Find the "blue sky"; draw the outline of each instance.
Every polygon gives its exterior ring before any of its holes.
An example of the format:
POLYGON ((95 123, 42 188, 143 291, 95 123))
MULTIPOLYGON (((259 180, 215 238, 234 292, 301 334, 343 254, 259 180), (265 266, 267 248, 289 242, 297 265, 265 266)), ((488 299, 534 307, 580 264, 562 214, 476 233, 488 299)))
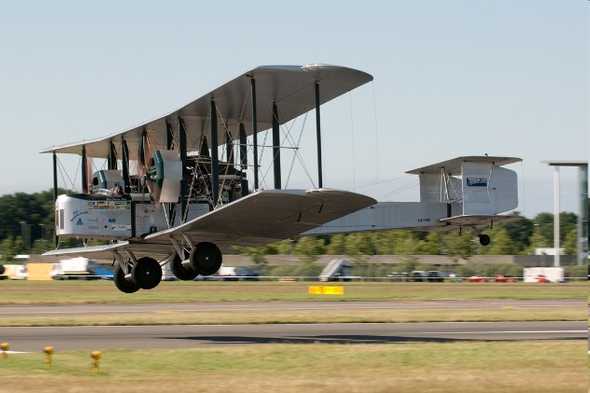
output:
MULTIPOLYGON (((521 178, 521 210, 528 215, 552 209, 551 171, 539 161, 550 159, 588 159, 590 120, 590 2, 579 0, 557 1, 372 1, 357 2, 303 1, 292 2, 260 1, 237 2, 126 1, 76 2, 5 2, 0 13, 0 111, 2 143, 0 193, 48 189, 51 185, 51 159, 37 152, 50 145, 97 137, 132 126, 178 107, 258 64, 327 63, 350 66, 372 73, 376 81, 326 105, 323 112, 325 185, 364 192, 383 200, 411 200, 417 198, 417 181, 410 176, 400 177, 405 170, 464 154, 515 155, 525 162, 514 166, 521 178)), ((575 170, 563 170, 562 193, 563 209, 576 209, 575 170)), ((304 128, 302 151, 309 172, 315 173, 313 116, 304 128)), ((310 187, 303 168, 295 166, 290 187, 310 187)), ((291 153, 285 153, 283 168, 289 167, 291 153)), ((302 118, 294 126, 294 131, 301 127, 302 118)))

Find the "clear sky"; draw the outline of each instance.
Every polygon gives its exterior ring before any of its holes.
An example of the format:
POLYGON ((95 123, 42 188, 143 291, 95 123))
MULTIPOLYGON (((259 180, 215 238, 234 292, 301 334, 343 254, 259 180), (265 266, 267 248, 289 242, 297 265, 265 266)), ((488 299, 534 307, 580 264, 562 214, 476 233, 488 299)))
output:
MULTIPOLYGON (((323 112, 325 185, 362 191, 383 200, 411 200, 417 197, 417 181, 410 176, 399 177, 406 170, 459 155, 478 154, 522 156, 524 163, 513 166, 520 174, 521 210, 529 215, 552 210, 552 171, 539 161, 550 159, 588 159, 590 122, 590 2, 582 0, 410 1, 250 1, 237 2, 155 1, 100 1, 4 2, 0 16, 0 133, 2 137, 0 194, 47 189, 51 186, 51 158, 37 153, 47 146, 103 136, 175 109, 256 65, 326 63, 355 67, 373 74, 376 81, 326 105, 323 112)), ((564 210, 576 210, 575 170, 563 170, 562 197, 564 210)), ((313 116, 309 117, 303 136, 303 154, 309 172, 315 174, 313 116)), ((303 170, 296 166, 289 186, 310 187, 303 170)), ((291 153, 284 153, 284 169, 289 167, 291 153)), ((301 120, 292 129, 299 130, 301 120)))

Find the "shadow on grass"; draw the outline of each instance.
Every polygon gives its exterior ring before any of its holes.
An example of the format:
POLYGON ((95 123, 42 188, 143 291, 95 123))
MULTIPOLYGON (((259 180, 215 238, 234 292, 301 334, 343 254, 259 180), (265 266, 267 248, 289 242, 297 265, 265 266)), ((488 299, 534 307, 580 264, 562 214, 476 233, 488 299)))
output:
POLYGON ((322 343, 345 344, 376 344, 399 343, 443 343, 462 342, 485 341, 489 342, 508 341, 524 341, 573 340, 585 340, 585 338, 575 337, 560 337, 550 338, 538 337, 532 338, 528 337, 524 338, 509 337, 501 339, 494 339, 482 337, 466 338, 437 337, 395 336, 369 335, 320 335, 300 337, 295 336, 281 337, 239 336, 224 335, 222 336, 199 336, 177 337, 161 337, 164 339, 201 341, 204 344, 310 344, 322 343))

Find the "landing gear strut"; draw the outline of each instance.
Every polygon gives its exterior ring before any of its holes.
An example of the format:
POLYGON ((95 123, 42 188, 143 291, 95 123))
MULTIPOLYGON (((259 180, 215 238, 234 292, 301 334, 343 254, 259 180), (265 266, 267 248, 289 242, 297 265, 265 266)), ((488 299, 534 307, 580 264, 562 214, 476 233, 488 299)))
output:
POLYGON ((117 263, 116 264, 113 275, 113 279, 116 287, 122 292, 127 293, 132 293, 136 292, 140 289, 129 273, 127 275, 122 265, 117 263))
POLYGON ((171 271, 178 279, 188 281, 193 280, 199 273, 198 271, 194 270, 192 266, 188 260, 187 262, 186 253, 183 249, 183 253, 185 258, 181 258, 177 253, 173 256, 170 262, 171 266, 171 271))

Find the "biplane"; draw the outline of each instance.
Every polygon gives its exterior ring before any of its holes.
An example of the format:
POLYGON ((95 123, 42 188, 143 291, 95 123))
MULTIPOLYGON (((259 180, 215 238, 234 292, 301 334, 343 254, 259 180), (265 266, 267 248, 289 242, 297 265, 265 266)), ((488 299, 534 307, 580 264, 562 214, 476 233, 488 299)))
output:
POLYGON ((52 147, 42 152, 53 154, 53 178, 56 238, 99 239, 109 244, 69 248, 56 248, 45 255, 112 258, 114 267, 114 283, 119 290, 128 293, 156 287, 162 279, 162 266, 169 264, 172 273, 181 280, 191 280, 200 275, 213 275, 221 267, 224 253, 236 246, 261 245, 306 234, 312 235, 398 228, 421 228, 443 226, 475 227, 496 220, 497 214, 517 207, 516 178, 512 171, 500 167, 516 159, 495 157, 467 157, 418 169, 422 197, 419 203, 379 203, 371 197, 353 192, 324 188, 322 176, 321 105, 373 80, 370 74, 346 67, 314 64, 301 66, 259 66, 171 113, 133 128, 99 139, 52 147), (317 149, 317 187, 306 190, 282 189, 280 126, 311 110, 315 110, 317 149), (81 157, 81 194, 58 195, 57 154, 73 154, 81 157), (259 150, 267 147, 272 151, 273 189, 261 189, 259 150), (272 146, 260 145, 257 134, 267 130, 272 133, 272 146), (107 167, 93 172, 88 162, 93 159, 104 159, 107 167))

